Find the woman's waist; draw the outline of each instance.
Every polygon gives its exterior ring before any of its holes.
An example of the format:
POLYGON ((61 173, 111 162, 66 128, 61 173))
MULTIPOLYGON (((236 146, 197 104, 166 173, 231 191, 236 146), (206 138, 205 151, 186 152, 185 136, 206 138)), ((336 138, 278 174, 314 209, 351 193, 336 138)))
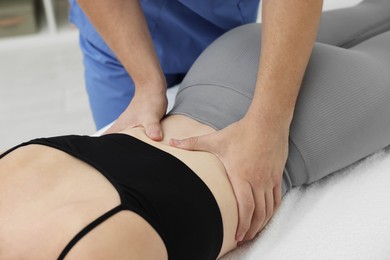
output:
MULTIPOLYGON (((169 145, 169 138, 185 138, 184 130, 178 129, 173 131, 169 128, 165 127, 164 132, 164 139, 160 142, 154 141, 147 137, 145 133, 144 128, 139 127, 135 128, 127 129, 121 133, 126 134, 138 139, 163 151, 170 154, 185 164, 197 175, 204 181, 208 183, 211 182, 216 183, 221 181, 221 177, 227 179, 226 171, 222 163, 217 156, 209 152, 201 151, 191 151, 180 149, 174 147, 169 145), (175 131, 179 135, 175 137, 175 131)), ((194 131, 194 137, 196 135, 194 131)))
MULTIPOLYGON (((204 183, 209 189, 217 202, 222 215, 224 231, 224 240, 222 248, 222 253, 225 253, 235 247, 235 233, 238 221, 238 210, 235 195, 225 169, 222 163, 217 156, 211 153, 202 151, 187 151, 169 146, 168 142, 169 138, 164 138, 163 142, 156 142, 149 139, 142 128, 134 128, 125 130, 125 133, 134 137, 165 152, 170 154, 188 166, 204 183)), ((174 133, 166 128, 166 137, 170 136, 174 133)), ((173 121, 182 123, 182 120, 173 119, 177 116, 172 116, 173 121)), ((214 132, 215 130, 206 126, 214 132)), ((172 126, 175 124, 166 124, 172 126)))

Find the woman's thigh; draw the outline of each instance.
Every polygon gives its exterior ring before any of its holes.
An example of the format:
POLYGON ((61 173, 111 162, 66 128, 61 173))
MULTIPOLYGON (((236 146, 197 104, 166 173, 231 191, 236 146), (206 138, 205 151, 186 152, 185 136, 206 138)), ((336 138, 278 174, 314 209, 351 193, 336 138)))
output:
POLYGON ((345 49, 323 44, 316 44, 306 71, 295 109, 292 123, 290 129, 290 149, 286 167, 294 187, 316 181, 329 174, 339 170, 381 149, 390 144, 390 74, 388 69, 390 65, 390 31, 374 37, 359 44, 350 49, 345 49))
MULTIPOLYGON (((76 234, 96 219, 121 203, 118 193, 109 181, 102 175, 90 166, 58 150, 43 146, 35 145, 30 145, 17 149, 0 160, 0 250, 1 258, 12 259, 18 258, 43 259, 56 259, 68 243, 76 234)), ((111 259, 117 254, 126 255, 143 253, 136 247, 148 244, 151 249, 144 253, 166 255, 165 247, 159 236, 147 222, 136 214, 130 211, 121 211, 99 225, 79 241, 69 252, 69 257, 80 258, 79 256, 107 256, 111 259)))

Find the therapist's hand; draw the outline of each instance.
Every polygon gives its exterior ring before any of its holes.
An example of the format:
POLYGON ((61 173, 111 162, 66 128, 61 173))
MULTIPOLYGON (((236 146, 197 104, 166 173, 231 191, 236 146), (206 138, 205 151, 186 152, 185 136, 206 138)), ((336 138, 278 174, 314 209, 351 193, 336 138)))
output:
POLYGON ((180 140, 174 139, 170 140, 170 144, 175 147, 190 150, 198 150, 207 151, 212 153, 219 157, 225 167, 236 197, 238 205, 239 215, 238 227, 236 233, 236 241, 242 241, 251 240, 267 223, 281 202, 281 186, 284 167, 287 159, 288 149, 288 129, 273 122, 268 122, 256 123, 247 115, 241 120, 233 124, 218 132, 212 134, 180 140))
POLYGON ((166 112, 168 102, 165 91, 159 91, 146 93, 141 91, 137 92, 137 90, 131 102, 124 112, 120 116, 116 121, 104 134, 119 132, 129 128, 140 126, 144 126, 146 135, 151 139, 157 141, 161 141, 163 138, 163 133, 160 121, 166 112))

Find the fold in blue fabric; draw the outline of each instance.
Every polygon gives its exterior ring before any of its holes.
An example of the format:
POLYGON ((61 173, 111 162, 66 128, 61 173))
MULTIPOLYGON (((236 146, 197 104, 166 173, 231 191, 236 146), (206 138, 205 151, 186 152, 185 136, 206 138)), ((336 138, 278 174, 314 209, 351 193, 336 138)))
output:
MULTIPOLYGON (((163 70, 166 74, 186 73, 194 61, 209 44, 225 32, 240 25, 257 21, 256 20, 260 0, 152 0, 141 0, 140 2, 145 15, 155 48, 163 70)), ((114 57, 114 53, 109 48, 90 22, 75 0, 69 0, 71 6, 70 11, 70 19, 79 29, 81 34, 98 48, 114 57)))

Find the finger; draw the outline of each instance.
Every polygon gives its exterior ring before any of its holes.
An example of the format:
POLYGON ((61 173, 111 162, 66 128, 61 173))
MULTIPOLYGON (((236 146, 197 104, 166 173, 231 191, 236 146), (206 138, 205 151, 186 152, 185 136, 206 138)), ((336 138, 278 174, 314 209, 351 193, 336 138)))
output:
POLYGON ((155 141, 161 141, 163 138, 163 133, 160 122, 156 122, 148 124, 145 128, 146 135, 151 139, 155 141))
POLYGON ((278 186, 275 186, 273 190, 274 198, 274 211, 276 211, 279 207, 281 203, 282 199, 282 190, 281 185, 276 185, 278 186))
POLYGON ((104 132, 101 134, 104 135, 109 134, 114 132, 113 127, 111 127, 104 132))
POLYGON ((246 234, 244 240, 250 240, 254 238, 262 226, 266 217, 266 202, 265 195, 264 191, 260 189, 256 189, 252 188, 253 191, 254 189, 255 208, 253 214, 250 228, 246 234))
POLYGON ((265 194, 265 196, 266 206, 265 204, 266 213, 264 221, 261 226, 261 230, 262 229, 265 227, 272 216, 274 211, 274 200, 273 189, 269 189, 265 194))
MULTIPOLYGON (((123 119, 119 117, 115 122, 111 124, 108 128, 103 134, 103 135, 113 133, 117 133, 124 130, 126 127, 126 123, 125 125, 123 119)), ((134 123, 128 123, 128 127, 133 127, 134 125, 134 123)))
POLYGON ((171 139, 169 144, 177 148, 193 151, 206 151, 213 152, 212 145, 212 143, 213 139, 209 137, 211 136, 209 135, 202 135, 204 136, 200 136, 192 137, 180 140, 178 139, 171 139))
POLYGON ((238 217, 239 217, 237 230, 236 233, 236 241, 242 241, 250 227, 253 213, 255 208, 255 202, 253 196, 252 190, 250 184, 246 181, 242 181, 238 180, 238 181, 232 184, 236 197, 238 204, 238 217))
POLYGON ((111 127, 109 127, 105 132, 104 131, 102 135, 109 134, 117 132, 119 132, 119 128, 120 129, 115 122, 111 127))

